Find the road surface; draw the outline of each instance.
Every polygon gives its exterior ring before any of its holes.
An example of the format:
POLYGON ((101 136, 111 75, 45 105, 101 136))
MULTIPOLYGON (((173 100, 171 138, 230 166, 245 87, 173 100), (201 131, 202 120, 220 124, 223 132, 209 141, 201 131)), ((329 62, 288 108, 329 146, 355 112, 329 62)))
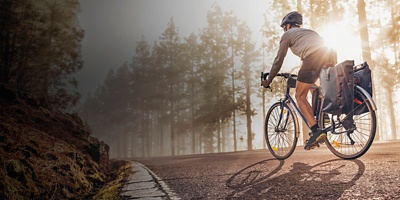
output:
MULTIPOLYGON (((331 153, 325 146, 306 152, 302 147, 298 147, 292 156, 284 161, 280 161, 272 157, 268 150, 259 150, 227 153, 168 157, 146 158, 134 158, 135 163, 141 163, 146 170, 151 172, 154 182, 159 185, 153 187, 163 190, 163 195, 153 195, 154 198, 165 199, 289 199, 400 199, 400 141, 393 141, 389 142, 375 142, 364 156, 355 160, 342 160, 331 153)), ((134 185, 132 187, 137 191, 144 191, 134 185)), ((143 197, 153 197, 151 191, 143 197)))

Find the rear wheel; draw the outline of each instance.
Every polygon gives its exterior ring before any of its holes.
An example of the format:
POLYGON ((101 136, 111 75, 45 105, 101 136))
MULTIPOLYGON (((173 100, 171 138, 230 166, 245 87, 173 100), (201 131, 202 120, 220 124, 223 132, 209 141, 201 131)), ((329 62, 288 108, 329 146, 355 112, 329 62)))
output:
POLYGON ((278 159, 282 160, 290 157, 296 148, 297 140, 298 139, 296 135, 297 129, 294 113, 292 111, 287 105, 277 102, 271 106, 266 116, 264 129, 265 131, 265 137, 268 148, 272 155, 278 159))
POLYGON ((359 157, 366 153, 370 147, 374 139, 376 131, 376 116, 375 112, 372 108, 371 104, 365 95, 359 90, 355 88, 354 108, 352 112, 347 115, 333 116, 330 114, 320 113, 320 127, 328 127, 332 125, 331 121, 333 120, 337 126, 334 131, 335 132, 329 131, 325 142, 330 151, 340 158, 347 159, 354 159, 359 157), (326 119, 328 115, 330 119, 326 119), (339 120, 341 122, 338 127, 339 120))

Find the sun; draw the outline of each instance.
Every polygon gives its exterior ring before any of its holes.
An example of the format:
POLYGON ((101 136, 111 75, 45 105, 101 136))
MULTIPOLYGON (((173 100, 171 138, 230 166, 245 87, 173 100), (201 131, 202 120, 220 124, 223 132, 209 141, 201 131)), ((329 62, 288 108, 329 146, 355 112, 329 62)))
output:
POLYGON ((321 29, 319 33, 324 39, 325 45, 332 48, 336 50, 338 55, 338 61, 349 60, 356 60, 360 58, 361 52, 360 53, 361 44, 357 29, 347 23, 343 22, 341 23, 332 24, 321 29))

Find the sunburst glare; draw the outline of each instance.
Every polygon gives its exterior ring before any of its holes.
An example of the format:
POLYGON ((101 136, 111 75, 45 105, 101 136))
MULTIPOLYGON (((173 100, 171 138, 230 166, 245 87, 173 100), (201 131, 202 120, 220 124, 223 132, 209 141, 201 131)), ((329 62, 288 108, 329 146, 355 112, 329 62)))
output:
POLYGON ((359 59, 360 53, 360 39, 357 32, 355 28, 346 23, 337 23, 332 25, 325 27, 319 31, 320 35, 324 38, 326 46, 330 47, 336 50, 338 55, 338 61, 340 61, 348 59, 355 60, 359 59))

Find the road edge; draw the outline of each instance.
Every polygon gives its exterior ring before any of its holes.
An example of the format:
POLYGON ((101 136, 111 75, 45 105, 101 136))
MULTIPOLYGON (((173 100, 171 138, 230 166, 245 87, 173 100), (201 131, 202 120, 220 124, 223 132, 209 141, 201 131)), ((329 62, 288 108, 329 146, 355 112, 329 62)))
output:
POLYGON ((134 161, 129 161, 131 166, 131 174, 129 178, 123 188, 121 195, 126 198, 133 198, 138 199, 142 198, 157 197, 164 199, 178 200, 180 199, 174 192, 160 177, 147 167, 141 163, 134 161), (143 183, 147 183, 148 186, 143 187, 143 183))

